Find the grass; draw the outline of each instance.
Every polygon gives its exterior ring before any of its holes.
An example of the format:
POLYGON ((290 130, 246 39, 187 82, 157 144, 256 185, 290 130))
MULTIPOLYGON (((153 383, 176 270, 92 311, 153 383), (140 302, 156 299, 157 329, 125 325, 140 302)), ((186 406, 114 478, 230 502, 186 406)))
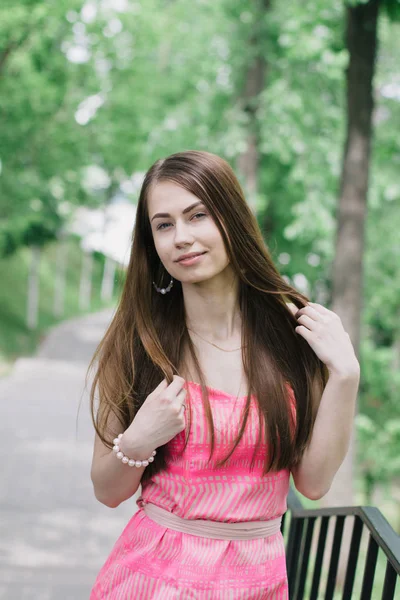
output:
MULTIPOLYGON (((56 266, 56 242, 48 244, 42 251, 40 266, 40 288, 38 325, 35 330, 31 330, 27 327, 26 320, 28 276, 31 253, 30 248, 22 248, 11 256, 0 260, 0 376, 6 375, 10 370, 14 361, 19 357, 33 355, 38 345, 45 335, 48 328, 61 321, 90 312, 94 312, 107 306, 115 304, 116 296, 119 292, 119 284, 115 285, 114 297, 111 303, 106 304, 101 299, 100 294, 104 263, 104 256, 99 253, 94 253, 91 302, 90 308, 87 312, 79 309, 79 289, 81 266, 83 254, 79 244, 79 239, 72 237, 68 240, 66 280, 64 306, 64 315, 60 318, 53 316, 53 306, 56 266)), ((123 274, 120 269, 116 274, 119 282, 123 274)))

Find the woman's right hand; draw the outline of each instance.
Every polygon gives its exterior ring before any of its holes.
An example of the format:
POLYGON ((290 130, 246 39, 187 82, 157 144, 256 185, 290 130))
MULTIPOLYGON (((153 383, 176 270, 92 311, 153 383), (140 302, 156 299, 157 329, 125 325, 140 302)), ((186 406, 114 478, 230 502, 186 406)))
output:
POLYGON ((124 433, 121 450, 128 456, 138 460, 142 460, 148 458, 153 450, 165 444, 186 428, 186 424, 184 403, 186 396, 186 391, 183 387, 185 381, 182 377, 174 375, 173 380, 169 385, 165 379, 149 394, 135 416, 131 424, 124 433))

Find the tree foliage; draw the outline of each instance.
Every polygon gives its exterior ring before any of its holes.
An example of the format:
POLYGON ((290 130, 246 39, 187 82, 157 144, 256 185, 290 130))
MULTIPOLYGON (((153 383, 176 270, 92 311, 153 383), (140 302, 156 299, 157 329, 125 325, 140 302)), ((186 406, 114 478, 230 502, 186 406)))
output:
MULTIPOLYGON (((267 60, 267 78, 257 104, 256 123, 260 135, 259 210, 257 215, 266 240, 283 274, 318 300, 329 305, 337 199, 346 121, 344 87, 348 59, 344 37, 345 7, 359 2, 307 0, 301 3, 272 2, 268 11, 260 0, 251 3, 240 0, 160 0, 104 2, 72 0, 49 3, 42 0, 3 0, 0 10, 0 255, 6 257, 22 244, 44 244, 63 227, 72 205, 104 203, 121 187, 136 200, 131 178, 145 171, 153 161, 172 152, 196 147, 222 155, 234 166, 245 147, 249 121, 248 109, 241 100, 247 66, 257 51, 267 60), (95 165, 107 175, 105 184, 88 186, 88 167, 95 165), (260 40, 261 48, 250 43, 253 38, 260 40)), ((374 136, 366 237, 364 309, 361 357, 363 378, 360 399, 360 450, 362 454, 386 436, 390 415, 398 414, 398 385, 392 385, 399 346, 400 265, 399 230, 400 224, 398 171, 400 162, 400 141, 395 124, 400 122, 400 85, 399 0, 385 0, 379 26, 379 53, 375 86, 374 136)), ((400 465, 395 460, 389 473, 400 474, 400 465)), ((376 473, 380 454, 375 452, 376 473)), ((398 435, 392 432, 393 449, 398 435)))

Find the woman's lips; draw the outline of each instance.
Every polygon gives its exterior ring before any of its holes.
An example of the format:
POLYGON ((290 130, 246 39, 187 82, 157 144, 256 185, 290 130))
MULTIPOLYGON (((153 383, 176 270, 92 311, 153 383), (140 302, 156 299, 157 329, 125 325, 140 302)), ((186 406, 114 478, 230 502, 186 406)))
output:
POLYGON ((189 265, 195 264, 200 261, 205 254, 206 253, 201 253, 203 254, 198 255, 185 259, 178 261, 178 264, 186 266, 191 266, 189 265))

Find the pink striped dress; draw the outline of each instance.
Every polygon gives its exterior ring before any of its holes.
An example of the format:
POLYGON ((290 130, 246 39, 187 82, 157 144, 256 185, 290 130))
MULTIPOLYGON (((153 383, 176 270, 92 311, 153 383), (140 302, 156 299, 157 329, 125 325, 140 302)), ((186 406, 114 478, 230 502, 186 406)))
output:
POLYGON ((210 448, 200 384, 187 382, 192 410, 192 425, 188 444, 184 453, 179 454, 184 445, 185 431, 179 434, 168 443, 167 468, 142 485, 142 494, 137 501, 139 509, 133 516, 118 539, 95 581, 89 600, 288 600, 288 594, 284 542, 280 532, 265 538, 232 540, 212 539, 172 530, 153 521, 144 513, 143 506, 147 503, 152 503, 186 519, 204 519, 223 522, 262 521, 280 517, 287 509, 286 501, 289 487, 289 469, 261 475, 267 446, 262 443, 256 454, 253 471, 250 466, 259 428, 256 404, 253 397, 247 426, 241 442, 223 467, 215 468, 215 462, 226 454, 237 433, 245 397, 237 398, 220 390, 208 387, 215 428, 215 450, 211 462, 207 464, 210 448))

